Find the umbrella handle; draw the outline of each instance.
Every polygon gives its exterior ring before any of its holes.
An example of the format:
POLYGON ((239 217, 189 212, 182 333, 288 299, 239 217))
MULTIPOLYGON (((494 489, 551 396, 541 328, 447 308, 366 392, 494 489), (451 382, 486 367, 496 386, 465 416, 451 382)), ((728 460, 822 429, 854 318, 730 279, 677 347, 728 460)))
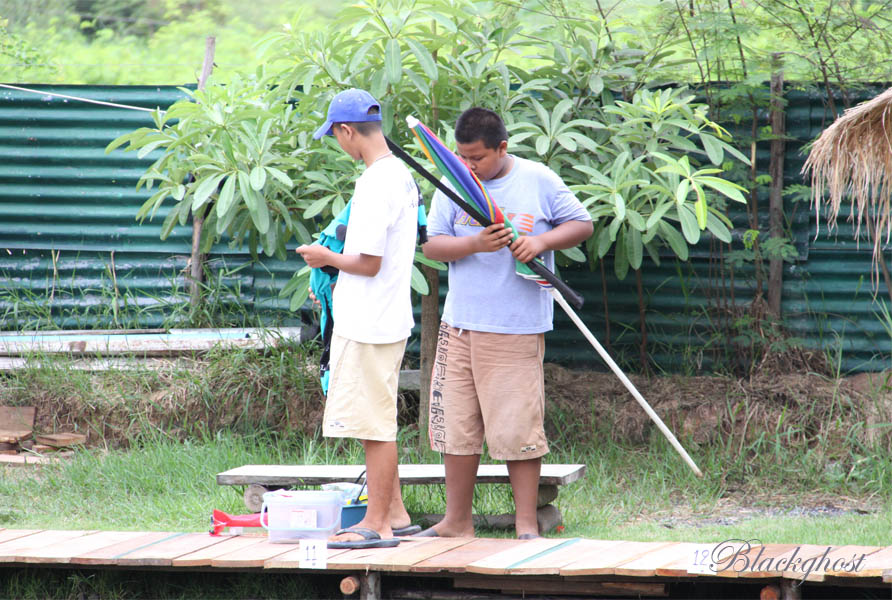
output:
POLYGON ((591 344, 614 373, 621 381, 674 448, 698 477, 703 477, 702 473, 674 435, 654 411, 637 389, 597 340, 557 290, 553 288, 551 292, 553 296, 583 335, 591 344))

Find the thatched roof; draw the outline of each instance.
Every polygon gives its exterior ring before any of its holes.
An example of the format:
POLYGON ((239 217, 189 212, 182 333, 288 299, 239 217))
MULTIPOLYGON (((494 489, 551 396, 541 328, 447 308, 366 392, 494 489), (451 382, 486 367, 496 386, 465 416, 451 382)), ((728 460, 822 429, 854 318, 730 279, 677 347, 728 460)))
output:
POLYGON ((892 87, 871 100, 849 109, 824 131, 813 145, 803 168, 803 174, 811 172, 812 198, 819 222, 822 205, 826 197, 825 211, 829 228, 834 229, 841 204, 845 197, 850 197, 853 209, 851 217, 856 223, 856 239, 864 224, 873 243, 874 278, 883 245, 889 241, 892 230, 892 215, 890 211, 890 197, 892 193, 892 87))

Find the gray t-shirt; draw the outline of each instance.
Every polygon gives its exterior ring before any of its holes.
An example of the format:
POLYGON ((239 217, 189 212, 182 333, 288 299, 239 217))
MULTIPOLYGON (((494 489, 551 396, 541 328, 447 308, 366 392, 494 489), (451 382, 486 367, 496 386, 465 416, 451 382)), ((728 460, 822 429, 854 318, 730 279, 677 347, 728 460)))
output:
MULTIPOLYGON (((524 279, 515 273, 515 261, 509 249, 504 248, 496 252, 473 254, 449 264, 447 293, 442 320, 456 328, 487 332, 517 334, 541 333, 553 329, 553 303, 551 295, 537 283, 524 279)), ((499 206, 521 235, 528 234, 539 235, 569 220, 591 221, 590 215, 557 174, 543 164, 514 156, 513 167, 506 176, 483 182, 494 202, 499 206)), ((433 196, 428 223, 428 235, 470 236, 479 234, 482 227, 440 191, 433 196)), ((553 251, 544 255, 546 265, 553 270, 554 264, 553 251)))

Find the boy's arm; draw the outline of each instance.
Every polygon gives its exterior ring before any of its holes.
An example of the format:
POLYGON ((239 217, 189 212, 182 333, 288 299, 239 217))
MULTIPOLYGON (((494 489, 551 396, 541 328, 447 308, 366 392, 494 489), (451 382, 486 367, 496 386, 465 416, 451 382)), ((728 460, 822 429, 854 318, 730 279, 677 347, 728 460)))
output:
POLYGON ((592 221, 571 220, 560 224, 548 231, 538 235, 528 235, 519 237, 509 248, 518 261, 526 263, 545 252, 552 250, 560 250, 575 247, 593 234, 593 225, 592 221))
POLYGON ((347 273, 371 277, 375 276, 380 269, 383 257, 366 254, 356 254, 346 255, 334 252, 323 246, 315 244, 313 245, 303 245, 297 248, 296 252, 302 256, 308 266, 312 268, 319 268, 327 266, 331 266, 347 273))
POLYGON ((485 228, 478 235, 459 237, 444 234, 432 236, 422 247, 424 255, 428 258, 444 262, 454 262, 476 252, 493 252, 511 244, 512 231, 500 223, 491 225, 485 228))

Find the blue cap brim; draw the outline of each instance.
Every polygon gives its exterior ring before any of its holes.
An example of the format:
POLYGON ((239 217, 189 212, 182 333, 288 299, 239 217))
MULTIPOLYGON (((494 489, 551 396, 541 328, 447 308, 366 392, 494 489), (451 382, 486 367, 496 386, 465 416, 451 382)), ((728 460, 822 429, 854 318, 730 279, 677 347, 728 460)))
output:
POLYGON ((317 140, 321 138, 326 135, 333 135, 332 128, 333 123, 327 119, 324 124, 314 133, 313 138, 317 140))

